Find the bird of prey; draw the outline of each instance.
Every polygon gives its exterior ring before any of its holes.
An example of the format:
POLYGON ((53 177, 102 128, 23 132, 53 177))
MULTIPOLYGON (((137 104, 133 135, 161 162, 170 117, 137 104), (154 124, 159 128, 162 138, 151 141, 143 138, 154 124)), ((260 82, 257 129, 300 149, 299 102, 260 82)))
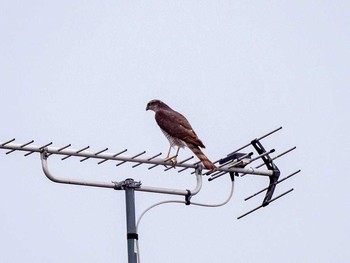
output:
POLYGON ((200 148, 206 148, 202 142, 195 133, 187 119, 181 114, 175 111, 163 102, 159 100, 152 100, 146 105, 146 110, 151 110, 155 112, 155 118, 157 123, 166 137, 169 141, 170 145, 166 160, 170 159, 169 158, 170 152, 172 147, 177 146, 178 148, 175 157, 171 161, 176 164, 176 158, 178 154, 180 148, 184 148, 186 146, 200 159, 206 169, 214 170, 216 167, 203 153, 200 148))

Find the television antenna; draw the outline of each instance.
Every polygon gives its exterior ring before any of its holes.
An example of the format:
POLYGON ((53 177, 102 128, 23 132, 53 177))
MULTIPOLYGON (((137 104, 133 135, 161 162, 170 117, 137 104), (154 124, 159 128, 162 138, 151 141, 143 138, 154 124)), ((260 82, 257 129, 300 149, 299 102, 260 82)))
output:
POLYGON ((173 202, 213 207, 226 204, 230 199, 233 193, 234 177, 241 178, 246 175, 255 175, 264 176, 269 178, 269 183, 267 187, 251 195, 244 200, 246 201, 266 191, 265 196, 261 205, 236 218, 240 219, 266 206, 294 190, 293 188, 273 198, 276 185, 290 178, 302 170, 298 170, 279 180, 281 172, 275 163, 275 160, 296 149, 295 146, 271 158, 271 154, 275 153, 275 149, 266 150, 261 142, 265 138, 282 129, 282 126, 254 140, 214 162, 217 166, 216 171, 211 171, 207 170, 203 172, 204 168, 200 162, 189 163, 193 156, 180 161, 175 164, 170 161, 173 157, 171 157, 165 160, 160 158, 161 153, 159 153, 147 158, 141 158, 147 151, 143 151, 130 157, 126 155, 127 149, 114 153, 109 153, 107 148, 97 151, 91 151, 89 146, 78 149, 71 149, 71 143, 61 147, 52 147, 52 142, 39 146, 33 145, 34 139, 25 143, 17 143, 14 138, 4 142, 0 142, 0 149, 8 150, 6 155, 16 152, 25 152, 24 156, 26 157, 32 154, 39 153, 40 157, 42 169, 47 178, 56 183, 95 187, 125 191, 126 214, 127 224, 128 258, 129 263, 137 263, 137 253, 136 246, 138 238, 135 213, 135 191, 147 192, 181 196, 184 196, 184 201, 169 201, 161 202, 152 206, 142 213, 139 219, 138 223, 144 214, 152 208, 164 203, 173 202), (61 162, 71 157, 80 158, 79 162, 84 162, 89 159, 96 159, 98 166, 108 161, 114 161, 118 167, 126 163, 131 163, 133 168, 143 165, 151 170, 157 167, 163 167, 165 172, 177 167, 179 173, 189 171, 196 176, 196 186, 192 189, 177 189, 146 186, 141 183, 130 178, 117 182, 113 182, 95 181, 71 178, 58 177, 51 172, 48 165, 48 160, 51 155, 61 156, 61 162), (203 175, 209 176, 208 181, 213 181, 227 174, 230 174, 230 179, 232 183, 232 188, 229 196, 225 202, 214 205, 191 202, 191 198, 200 192, 202 185, 202 179, 203 175), (263 160, 261 164, 254 167, 246 167, 258 160, 263 160), (241 153, 241 151, 250 147, 254 150, 247 153, 241 153))

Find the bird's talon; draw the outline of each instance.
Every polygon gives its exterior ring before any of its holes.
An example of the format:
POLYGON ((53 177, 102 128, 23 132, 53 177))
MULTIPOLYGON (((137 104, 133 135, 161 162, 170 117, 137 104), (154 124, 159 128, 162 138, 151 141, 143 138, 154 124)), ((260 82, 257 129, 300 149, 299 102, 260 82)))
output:
POLYGON ((173 165, 176 165, 177 163, 177 157, 176 156, 170 159, 170 160, 173 165))

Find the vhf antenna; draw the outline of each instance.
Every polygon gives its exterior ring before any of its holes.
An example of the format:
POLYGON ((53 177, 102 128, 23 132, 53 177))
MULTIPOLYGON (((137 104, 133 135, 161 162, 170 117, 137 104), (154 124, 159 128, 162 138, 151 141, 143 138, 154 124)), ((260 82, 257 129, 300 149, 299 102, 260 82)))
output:
POLYGON ((106 188, 125 191, 127 226, 128 254, 128 263, 137 263, 135 244, 138 237, 135 221, 135 199, 134 192, 139 191, 165 194, 183 196, 187 205, 191 204, 191 197, 199 193, 202 186, 202 175, 206 175, 210 176, 208 181, 212 181, 228 173, 233 184, 234 177, 242 177, 246 175, 254 175, 265 176, 269 178, 269 185, 265 188, 244 199, 246 201, 266 191, 265 196, 261 205, 238 217, 237 219, 242 218, 280 198, 293 191, 293 188, 273 198, 273 195, 277 185, 295 175, 302 170, 298 170, 282 179, 279 179, 281 172, 275 163, 275 160, 296 149, 295 146, 273 157, 269 156, 274 153, 276 149, 266 150, 260 141, 282 129, 282 126, 272 131, 256 139, 223 157, 214 162, 218 167, 213 171, 206 171, 202 174, 203 166, 200 161, 189 163, 193 156, 184 159, 174 164, 171 161, 172 158, 165 159, 158 158, 162 153, 155 154, 150 157, 142 158, 146 151, 130 156, 126 156, 127 148, 116 153, 109 153, 107 148, 96 151, 89 151, 89 145, 79 149, 72 149, 70 144, 60 147, 52 147, 52 142, 39 146, 33 145, 34 139, 25 143, 16 143, 14 138, 4 142, 0 142, 0 149, 9 150, 5 153, 8 155, 16 151, 21 152, 25 152, 24 156, 26 157, 34 153, 39 153, 44 174, 52 181, 57 183, 106 188), (137 182, 130 178, 119 182, 106 182, 85 180, 81 179, 58 177, 52 174, 48 166, 48 160, 51 155, 61 156, 61 162, 71 157, 81 158, 78 160, 83 163, 89 159, 98 161, 98 165, 110 161, 116 162, 116 168, 126 163, 131 163, 133 168, 143 165, 147 165, 148 171, 160 166, 165 171, 173 170, 175 168, 179 168, 178 173, 188 170, 196 176, 196 185, 192 190, 186 189, 178 189, 164 188, 149 186, 144 186, 141 182, 137 182), (262 163, 254 167, 246 167, 259 159, 262 163), (250 147, 254 150, 247 153, 240 153, 240 151, 250 147))

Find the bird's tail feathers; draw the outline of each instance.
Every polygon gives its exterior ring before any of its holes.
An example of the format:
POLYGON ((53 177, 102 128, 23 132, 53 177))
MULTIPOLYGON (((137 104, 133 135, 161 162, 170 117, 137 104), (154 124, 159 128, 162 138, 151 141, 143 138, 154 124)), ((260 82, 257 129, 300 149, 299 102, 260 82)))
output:
POLYGON ((216 167, 206 156, 201 150, 198 146, 191 143, 187 143, 187 145, 192 151, 201 161, 206 169, 212 170, 216 169, 216 167))

